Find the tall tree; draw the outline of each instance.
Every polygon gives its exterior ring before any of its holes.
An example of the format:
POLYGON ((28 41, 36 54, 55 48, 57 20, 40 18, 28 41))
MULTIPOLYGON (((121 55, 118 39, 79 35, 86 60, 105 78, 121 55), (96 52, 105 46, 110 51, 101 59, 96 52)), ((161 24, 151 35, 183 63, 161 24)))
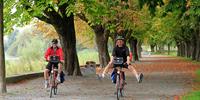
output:
POLYGON ((17 8, 21 6, 21 5, 25 8, 24 10, 28 12, 31 17, 33 17, 38 18, 38 19, 50 24, 53 26, 58 34, 60 41, 61 39, 61 44, 64 52, 64 56, 65 62, 64 61, 65 70, 68 74, 69 75, 82 75, 80 69, 77 53, 76 48, 76 38, 74 24, 74 10, 75 0, 39 0, 41 1, 35 0, 21 0, 17 8))
POLYGON ((101 67, 105 67, 108 63, 110 59, 108 51, 108 44, 107 46, 110 30, 110 26, 113 26, 110 23, 111 16, 113 18, 114 13, 115 14, 113 9, 110 10, 110 9, 116 1, 110 1, 86 0, 82 0, 82 2, 81 2, 84 6, 84 10, 80 11, 82 12, 77 14, 79 17, 81 19, 88 23, 88 24, 93 30, 95 34, 95 39, 98 51, 100 65, 101 67))
POLYGON ((3 0, 0 0, 0 93, 6 93, 6 86, 5 71, 6 73, 5 68, 5 57, 4 50, 4 46, 3 39, 4 41, 3 36, 3 26, 4 28, 3 23, 3 0))

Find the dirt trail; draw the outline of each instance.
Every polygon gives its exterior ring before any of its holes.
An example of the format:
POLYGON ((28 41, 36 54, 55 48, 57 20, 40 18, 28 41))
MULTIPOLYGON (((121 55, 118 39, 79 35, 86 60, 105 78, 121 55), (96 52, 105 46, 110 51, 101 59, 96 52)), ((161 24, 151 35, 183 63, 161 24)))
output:
MULTIPOLYGON (((192 82, 194 79, 194 71, 200 68, 200 66, 190 63, 192 62, 182 60, 178 58, 173 57, 157 56, 147 56, 149 57, 144 57, 141 61, 136 63, 138 72, 143 72, 145 76, 143 82, 140 84, 138 84, 135 78, 128 71, 126 81, 127 79, 127 84, 125 88, 125 97, 122 98, 122 100, 179 100, 179 96, 184 94, 192 90, 192 82)), ((17 84, 9 84, 7 87, 8 92, 6 95, 0 96, 0 100, 116 100, 114 93, 115 89, 109 78, 105 78, 99 81, 95 75, 90 76, 88 75, 83 77, 68 77, 64 84, 59 86, 58 94, 51 99, 49 99, 48 93, 43 87, 43 79, 39 78, 22 82, 17 84)))

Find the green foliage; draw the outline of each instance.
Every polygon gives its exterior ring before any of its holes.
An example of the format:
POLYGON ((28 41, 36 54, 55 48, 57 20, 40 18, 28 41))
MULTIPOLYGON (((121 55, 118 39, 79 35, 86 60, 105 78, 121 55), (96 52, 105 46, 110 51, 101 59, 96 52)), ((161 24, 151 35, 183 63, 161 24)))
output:
POLYGON ((46 44, 45 42, 41 42, 43 41, 41 37, 32 37, 32 39, 29 39, 31 40, 24 43, 25 47, 20 48, 20 50, 18 50, 18 54, 20 55, 20 60, 25 60, 23 61, 31 60, 29 61, 34 60, 32 61, 39 59, 44 56, 45 46, 46 48, 46 44))
MULTIPOLYGON (((139 0, 139 4, 141 9, 144 5, 148 5, 147 6, 149 10, 152 15, 155 15, 156 9, 157 6, 161 6, 165 4, 164 3, 163 0, 139 0)), ((177 1, 175 0, 170 0, 173 1, 177 1)))
POLYGON ((12 0, 4 0, 4 6, 5 4, 4 13, 5 32, 7 34, 8 34, 13 30, 13 26, 23 26, 28 24, 35 17, 41 20, 46 20, 51 17, 53 16, 49 14, 55 13, 54 14, 54 15, 58 15, 62 18, 66 16, 69 16, 75 12, 75 0, 18 0, 20 1, 12 0), (62 9, 63 11, 60 10, 62 9))
MULTIPOLYGON (((81 3, 83 3, 85 7, 84 12, 85 10, 85 13, 89 16, 87 16, 89 20, 89 23, 91 23, 91 26, 98 25, 104 23, 103 21, 104 21, 103 19, 110 14, 113 14, 108 11, 110 11, 109 8, 112 4, 111 2, 98 2, 95 0, 82 0, 81 3)), ((112 9, 111 10, 112 12, 112 9)))
POLYGON ((4 23, 5 27, 4 30, 4 34, 8 34, 13 30, 13 26, 23 26, 27 24, 30 20, 31 18, 28 13, 25 12, 21 5, 20 5, 15 1, 17 0, 4 0, 4 23))
POLYGON ((35 36, 31 35, 31 31, 27 31, 29 29, 25 29, 27 30, 25 31, 21 31, 22 33, 18 35, 17 36, 16 41, 15 41, 9 46, 8 50, 8 54, 14 54, 14 55, 19 57, 19 59, 17 60, 11 61, 13 60, 7 60, 6 62, 6 66, 7 76, 15 75, 18 74, 22 74, 30 72, 38 72, 43 70, 45 66, 45 62, 43 59, 45 49, 47 44, 44 39, 40 36, 35 36))
POLYGON ((199 12, 198 14, 199 2, 200 4, 199 0, 193 0, 189 1, 183 0, 170 0, 162 7, 158 8, 157 12, 155 12, 156 16, 151 20, 152 22, 152 26, 148 32, 149 34, 149 38, 148 39, 150 44, 155 44, 157 43, 162 44, 166 44, 170 43, 183 41, 187 42, 191 40, 192 36, 193 33, 194 35, 194 30, 198 29, 199 23, 199 12))
POLYGON ((90 26, 101 25, 103 26, 112 33, 116 32, 116 28, 118 27, 120 22, 122 22, 120 16, 124 14, 123 10, 125 10, 129 8, 128 1, 124 1, 126 2, 124 3, 120 0, 105 0, 101 1, 93 0, 80 0, 80 4, 81 2, 84 6, 84 11, 83 11, 87 16, 87 17, 89 20, 90 26))

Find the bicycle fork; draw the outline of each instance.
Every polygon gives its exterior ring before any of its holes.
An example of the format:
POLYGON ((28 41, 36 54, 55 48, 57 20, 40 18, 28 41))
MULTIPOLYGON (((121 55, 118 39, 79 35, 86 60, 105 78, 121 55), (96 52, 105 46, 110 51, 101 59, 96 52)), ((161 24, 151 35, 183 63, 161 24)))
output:
POLYGON ((117 79, 119 76, 119 79, 116 85, 116 88, 120 88, 118 89, 122 90, 124 86, 124 81, 123 77, 124 77, 122 73, 122 71, 117 71, 117 79))

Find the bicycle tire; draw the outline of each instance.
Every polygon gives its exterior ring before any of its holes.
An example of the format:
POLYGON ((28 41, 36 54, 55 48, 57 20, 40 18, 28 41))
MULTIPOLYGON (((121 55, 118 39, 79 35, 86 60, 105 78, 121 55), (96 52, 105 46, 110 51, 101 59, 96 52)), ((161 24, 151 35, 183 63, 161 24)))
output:
POLYGON ((124 92, 124 83, 122 83, 122 88, 120 90, 120 94, 122 98, 124 95, 123 96, 124 92))
POLYGON ((117 100, 119 100, 120 88, 120 77, 118 73, 117 76, 116 84, 117 92, 116 90, 117 100))
POLYGON ((53 76, 54 75, 50 74, 50 98, 52 98, 53 90, 53 76))
POLYGON ((56 84, 54 88, 54 95, 57 95, 57 89, 58 91, 57 84, 58 83, 54 83, 56 84))

